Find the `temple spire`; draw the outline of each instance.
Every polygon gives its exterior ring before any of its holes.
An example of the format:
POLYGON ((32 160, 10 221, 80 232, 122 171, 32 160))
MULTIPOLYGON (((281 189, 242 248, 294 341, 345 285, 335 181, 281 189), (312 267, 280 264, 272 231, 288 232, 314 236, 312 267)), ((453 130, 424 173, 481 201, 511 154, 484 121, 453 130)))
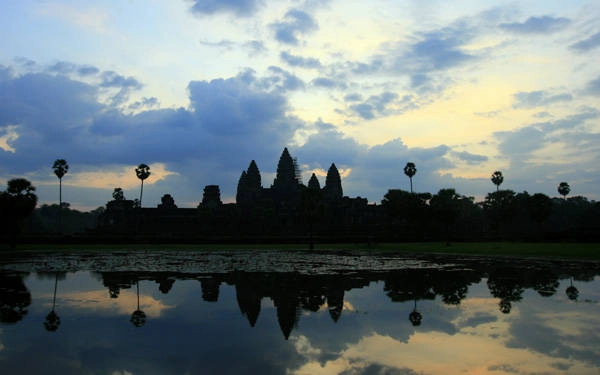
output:
POLYGON ((338 170, 334 163, 332 163, 329 169, 326 177, 326 181, 324 189, 325 196, 327 199, 334 200, 341 199, 343 196, 343 192, 342 188, 340 175, 338 170))
POLYGON ((280 190, 286 190, 294 188, 299 184, 296 178, 296 169, 294 161, 289 152, 287 148, 284 149, 278 163, 276 177, 273 184, 273 188, 280 190))

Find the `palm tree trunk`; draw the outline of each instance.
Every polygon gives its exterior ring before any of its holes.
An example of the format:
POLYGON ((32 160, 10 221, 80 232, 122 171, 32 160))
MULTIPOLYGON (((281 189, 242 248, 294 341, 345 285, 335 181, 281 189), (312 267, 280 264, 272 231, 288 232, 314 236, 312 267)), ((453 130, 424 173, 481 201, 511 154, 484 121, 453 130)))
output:
POLYGON ((141 185, 140 200, 140 208, 142 207, 142 203, 143 187, 143 183, 144 185, 143 180, 144 182, 143 178, 141 181, 141 185))
POLYGON ((58 219, 58 233, 60 234, 62 231, 62 178, 59 178, 59 200, 58 219))
POLYGON ((53 298, 53 302, 52 311, 54 311, 55 307, 56 296, 57 288, 58 277, 58 273, 56 273, 55 276, 55 282, 53 298))

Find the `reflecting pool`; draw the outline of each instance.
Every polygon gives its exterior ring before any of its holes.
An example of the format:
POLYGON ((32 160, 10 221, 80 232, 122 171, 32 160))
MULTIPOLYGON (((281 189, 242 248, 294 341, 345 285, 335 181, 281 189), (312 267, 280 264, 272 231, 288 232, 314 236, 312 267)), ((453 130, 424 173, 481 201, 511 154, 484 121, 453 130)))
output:
POLYGON ((4 374, 427 374, 600 374, 600 262, 521 260, 502 258, 421 256, 335 252, 228 251, 214 252, 170 251, 121 251, 102 253, 5 253, 0 256, 0 372, 4 374))

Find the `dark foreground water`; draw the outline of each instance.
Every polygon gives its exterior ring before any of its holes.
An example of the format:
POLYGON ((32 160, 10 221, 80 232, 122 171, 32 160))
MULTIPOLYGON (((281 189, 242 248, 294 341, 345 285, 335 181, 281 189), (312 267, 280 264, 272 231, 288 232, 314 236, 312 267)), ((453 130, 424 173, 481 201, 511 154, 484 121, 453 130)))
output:
POLYGON ((324 254, 244 251, 211 253, 167 251, 161 252, 120 252, 99 254, 87 253, 0 254, 0 374, 388 374, 600 374, 600 264, 591 262, 554 262, 480 258, 383 256, 341 252, 324 254))

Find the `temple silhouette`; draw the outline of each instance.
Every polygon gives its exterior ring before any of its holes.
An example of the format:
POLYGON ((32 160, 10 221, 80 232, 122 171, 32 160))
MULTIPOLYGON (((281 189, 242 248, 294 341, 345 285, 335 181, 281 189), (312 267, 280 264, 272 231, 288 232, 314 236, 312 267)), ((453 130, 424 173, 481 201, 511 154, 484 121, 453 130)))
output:
POLYGON ((134 201, 123 199, 121 195, 112 194, 115 199, 108 202, 105 211, 99 219, 97 234, 135 239, 147 238, 171 240, 185 239, 215 241, 224 240, 231 241, 240 240, 281 241, 312 237, 333 239, 369 236, 374 230, 375 217, 384 217, 380 206, 369 204, 366 198, 344 196, 340 174, 334 162, 329 167, 323 188, 314 172, 306 185, 303 184, 297 161, 285 147, 277 164, 276 177, 270 187, 263 187, 261 175, 257 163, 252 159, 247 169, 242 172, 237 185, 236 203, 222 203, 219 185, 208 185, 204 187, 203 196, 197 208, 178 208, 170 194, 165 194, 156 208, 136 208, 134 201))

